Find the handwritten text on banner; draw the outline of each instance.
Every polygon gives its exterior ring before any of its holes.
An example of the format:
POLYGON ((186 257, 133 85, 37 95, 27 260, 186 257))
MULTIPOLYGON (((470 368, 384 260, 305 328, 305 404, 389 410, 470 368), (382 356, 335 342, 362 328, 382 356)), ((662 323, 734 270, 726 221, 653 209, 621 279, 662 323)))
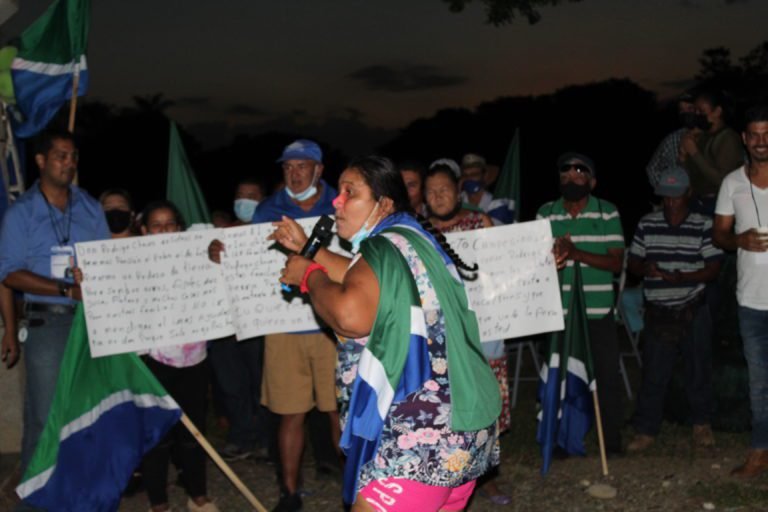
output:
POLYGON ((472 306, 476 313, 483 341, 513 338, 544 332, 556 331, 564 328, 558 278, 551 251, 552 245, 551 229, 548 220, 535 221, 464 232, 446 233, 447 240, 464 261, 470 264, 475 262, 479 265, 478 280, 466 283, 472 306))
POLYGON ((208 260, 207 247, 216 234, 216 230, 209 230, 138 237, 76 244, 78 263, 84 274, 82 289, 92 356, 100 356, 214 339, 233 334, 230 307, 220 269, 208 260))

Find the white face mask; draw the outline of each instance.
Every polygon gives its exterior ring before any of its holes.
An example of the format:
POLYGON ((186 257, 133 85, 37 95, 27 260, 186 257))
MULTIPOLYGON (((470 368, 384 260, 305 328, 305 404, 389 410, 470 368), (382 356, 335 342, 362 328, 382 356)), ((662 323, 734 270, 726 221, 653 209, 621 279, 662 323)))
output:
POLYGON ((254 212, 258 205, 259 201, 247 198, 243 198, 234 200, 234 213, 239 220, 244 223, 250 223, 253 217, 254 212))
POLYGON ((376 225, 375 224, 369 228, 368 224, 377 212, 379 207, 379 202, 377 202, 374 208, 366 219, 361 228, 348 240, 352 245, 353 252, 356 253, 359 251, 360 245, 362 241, 369 237, 371 232, 376 225))
POLYGON ((295 194, 287 185, 285 188, 286 193, 293 199, 300 202, 308 199, 313 196, 317 193, 317 189, 316 184, 318 175, 315 169, 311 183, 308 188, 301 192, 295 194))

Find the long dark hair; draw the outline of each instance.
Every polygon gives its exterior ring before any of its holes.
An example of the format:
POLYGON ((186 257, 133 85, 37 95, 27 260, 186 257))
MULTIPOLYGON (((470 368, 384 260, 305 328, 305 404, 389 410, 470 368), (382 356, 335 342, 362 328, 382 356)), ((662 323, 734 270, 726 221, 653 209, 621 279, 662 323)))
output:
MULTIPOLYGON (((479 269, 477 263, 471 266, 464 262, 454 251, 441 232, 434 227, 427 219, 412 211, 405 184, 400 173, 389 158, 374 155, 354 159, 348 164, 348 168, 356 169, 362 176, 367 185, 371 188, 374 199, 378 202, 383 196, 392 199, 395 212, 405 212, 415 216, 423 228, 433 236, 455 264, 458 269, 470 272, 475 272, 479 269)), ((467 279, 471 279, 477 276, 467 276, 461 275, 467 279)))

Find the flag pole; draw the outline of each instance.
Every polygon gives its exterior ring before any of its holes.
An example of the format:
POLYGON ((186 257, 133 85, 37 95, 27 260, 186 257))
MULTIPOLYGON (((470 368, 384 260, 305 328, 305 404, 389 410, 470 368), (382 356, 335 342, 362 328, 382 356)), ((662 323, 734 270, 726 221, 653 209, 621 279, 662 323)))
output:
POLYGON ((79 86, 79 78, 80 72, 78 63, 75 68, 73 79, 72 96, 70 100, 70 106, 68 126, 68 130, 71 134, 74 132, 75 122, 75 116, 77 104, 77 93, 79 86))
MULTIPOLYGON (((70 101, 70 107, 68 125, 68 131, 70 134, 74 133, 75 122, 75 118, 77 103, 80 73, 80 64, 79 62, 75 65, 75 69, 73 75, 73 80, 72 95, 70 101)), ((78 185, 78 173, 76 171, 72 182, 76 185, 78 185)))
POLYGON ((233 484, 243 495, 255 510, 259 512, 268 512, 264 507, 237 476, 228 465, 215 450, 187 416, 185 413, 182 413, 181 420, 184 425, 227 477, 233 484))
POLYGON ((597 391, 595 388, 592 393, 595 412, 598 439, 599 445, 603 476, 608 476, 608 470, 605 446, 601 417, 599 402, 597 391))

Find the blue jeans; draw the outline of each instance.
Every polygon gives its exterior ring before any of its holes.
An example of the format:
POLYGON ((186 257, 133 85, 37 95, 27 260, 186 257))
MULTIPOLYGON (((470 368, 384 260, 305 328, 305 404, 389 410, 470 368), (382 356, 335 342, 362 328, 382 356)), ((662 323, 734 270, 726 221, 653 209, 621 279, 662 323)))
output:
POLYGON ((268 426, 267 411, 260 403, 261 387, 264 359, 264 337, 259 337, 238 342, 232 337, 212 342, 209 347, 209 360, 222 394, 223 400, 230 426, 227 442, 246 450, 251 450, 258 445, 268 447, 268 426))
POLYGON ((752 415, 752 430, 751 447, 758 449, 768 449, 768 311, 757 310, 742 306, 738 309, 740 329, 749 376, 750 400, 752 415))
POLYGON ((643 374, 633 424, 637 433, 652 436, 658 435, 662 420, 665 395, 679 355, 683 358, 686 395, 691 409, 691 421, 693 425, 701 425, 710 424, 713 407, 712 390, 712 324, 708 305, 704 302, 697 309, 688 330, 688 334, 677 343, 656 339, 652 336, 653 328, 652 321, 646 318, 645 340, 642 353, 643 361, 643 374))
POLYGON ((73 316, 68 314, 58 314, 43 312, 30 312, 26 315, 29 320, 28 337, 22 348, 26 370, 26 379, 23 416, 24 421, 22 438, 21 469, 23 473, 33 454, 39 438, 45 425, 54 395, 61 362, 64 354, 73 316), (42 325, 34 326, 34 324, 41 321, 42 325))

